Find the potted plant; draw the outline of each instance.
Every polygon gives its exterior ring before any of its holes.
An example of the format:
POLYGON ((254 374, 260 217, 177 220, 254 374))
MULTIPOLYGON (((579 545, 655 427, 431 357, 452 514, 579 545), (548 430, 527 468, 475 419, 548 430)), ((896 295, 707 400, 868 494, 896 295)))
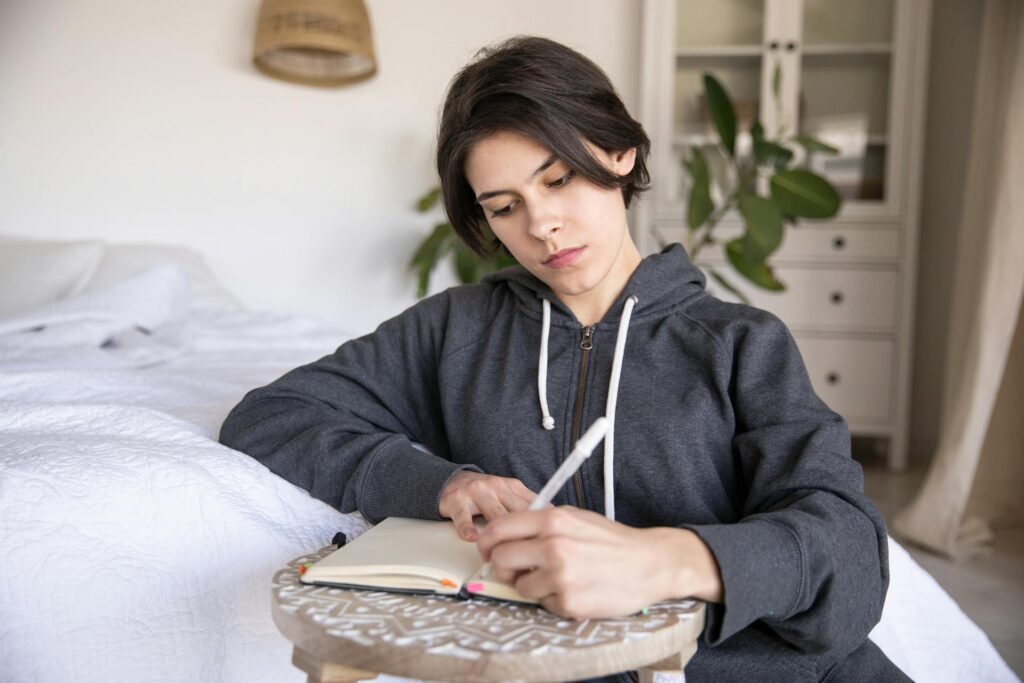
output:
MULTIPOLYGON (((832 217, 838 212, 841 202, 839 194, 829 181, 798 163, 796 151, 803 147, 802 159, 807 159, 813 151, 836 155, 838 150, 810 136, 798 135, 784 140, 779 132, 772 138, 767 138, 759 121, 755 120, 750 126, 751 147, 742 155, 737 148, 737 117, 730 97, 720 82, 712 75, 705 73, 703 77, 705 100, 719 140, 713 146, 691 145, 683 162, 690 180, 686 219, 688 230, 687 250, 692 260, 696 260, 702 249, 709 244, 721 244, 729 264, 743 277, 758 287, 774 291, 785 290, 785 285, 777 279, 768 259, 782 243, 786 224, 797 225, 799 219, 824 219, 832 217), (724 216, 734 208, 743 219, 744 233, 724 244, 716 240, 714 230, 724 216), (718 184, 722 200, 716 204, 712 198, 708 154, 719 154, 726 170, 718 184), (762 178, 766 179, 769 192, 762 195, 759 186, 762 178)), ((746 302, 746 297, 719 270, 705 266, 708 273, 721 285, 746 302)), ((779 73, 777 68, 773 80, 773 93, 778 99, 779 73)))
MULTIPOLYGON (((495 250, 488 258, 481 258, 466 246, 457 236, 448 221, 435 224, 431 233, 421 242, 411 260, 410 267, 417 272, 417 297, 422 298, 428 292, 430 276, 440 261, 451 258, 457 279, 464 284, 477 282, 486 274, 516 264, 515 259, 503 248, 495 250)), ((440 189, 435 187, 417 200, 417 211, 423 213, 431 211, 437 204, 440 198, 440 189)), ((484 230, 488 237, 493 237, 485 226, 484 230)))

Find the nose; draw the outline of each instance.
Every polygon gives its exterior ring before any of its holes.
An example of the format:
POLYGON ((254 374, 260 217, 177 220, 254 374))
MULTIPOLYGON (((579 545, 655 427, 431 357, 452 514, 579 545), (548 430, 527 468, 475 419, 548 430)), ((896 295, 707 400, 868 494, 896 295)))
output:
POLYGON ((549 239, 562 228, 562 222, 558 213, 552 210, 550 203, 543 203, 535 205, 530 213, 530 217, 529 234, 535 238, 543 241, 549 239))

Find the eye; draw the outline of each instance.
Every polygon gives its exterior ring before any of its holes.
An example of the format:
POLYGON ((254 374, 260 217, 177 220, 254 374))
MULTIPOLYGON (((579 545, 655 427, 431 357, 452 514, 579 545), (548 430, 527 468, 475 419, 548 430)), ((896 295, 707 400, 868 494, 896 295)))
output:
POLYGON ((514 202, 501 209, 491 212, 491 216, 492 218, 508 216, 510 214, 513 207, 517 202, 514 202))
POLYGON ((563 187, 569 183, 575 174, 574 170, 569 172, 560 178, 549 184, 549 187, 554 188, 558 188, 563 187))

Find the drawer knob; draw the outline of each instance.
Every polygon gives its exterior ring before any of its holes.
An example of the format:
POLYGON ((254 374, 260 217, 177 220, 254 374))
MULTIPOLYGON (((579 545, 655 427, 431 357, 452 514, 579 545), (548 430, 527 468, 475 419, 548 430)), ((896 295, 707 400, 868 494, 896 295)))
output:
POLYGON ((826 377, 827 383, 831 385, 837 385, 840 380, 840 375, 836 372, 829 372, 826 377))
POLYGON ((836 250, 842 250, 846 244, 846 239, 842 236, 836 236, 833 241, 833 245, 836 250))
POLYGON ((844 300, 844 294, 840 291, 833 291, 830 296, 830 300, 835 304, 841 304, 844 300))
POLYGON ((785 46, 786 51, 791 52, 793 52, 796 48, 796 43, 792 41, 788 41, 785 46))
POLYGON ((775 40, 774 40, 770 42, 768 46, 770 50, 776 50, 778 49, 780 45, 779 41, 775 40))

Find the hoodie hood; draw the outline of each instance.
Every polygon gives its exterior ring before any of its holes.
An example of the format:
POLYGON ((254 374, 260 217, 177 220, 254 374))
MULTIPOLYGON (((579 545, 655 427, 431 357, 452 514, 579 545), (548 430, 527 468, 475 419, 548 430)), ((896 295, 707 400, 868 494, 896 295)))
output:
MULTIPOLYGON (((626 300, 634 296, 637 301, 632 315, 638 319, 661 312, 705 291, 706 279, 702 271, 692 263, 682 245, 675 242, 657 254, 645 257, 630 278, 625 288, 602 319, 599 324, 618 323, 622 316, 626 300)), ((526 313, 540 321, 542 315, 542 300, 550 300, 552 311, 551 326, 580 326, 574 315, 558 298, 546 284, 521 266, 514 266, 486 276, 482 282, 506 283, 526 313)))

